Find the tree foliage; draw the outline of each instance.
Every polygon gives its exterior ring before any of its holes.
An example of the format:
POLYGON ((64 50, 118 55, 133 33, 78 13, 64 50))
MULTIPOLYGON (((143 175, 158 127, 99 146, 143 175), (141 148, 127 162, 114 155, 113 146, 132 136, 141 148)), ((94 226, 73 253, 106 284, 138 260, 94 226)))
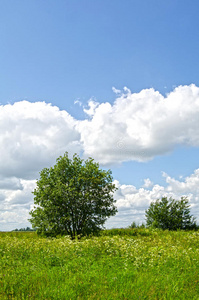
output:
POLYGON ((156 200, 156 201, 151 203, 150 206, 146 212, 146 222, 147 226, 151 226, 155 228, 167 229, 171 230, 184 229, 192 229, 196 228, 196 222, 194 217, 190 215, 190 205, 187 203, 189 202, 187 198, 182 196, 180 200, 176 200, 172 198, 167 199, 167 197, 164 197, 160 200, 156 200))
POLYGON ((103 226, 108 217, 115 215, 117 210, 114 205, 113 192, 117 189, 112 182, 111 170, 106 171, 99 168, 99 164, 90 158, 85 161, 80 158, 76 153, 73 157, 73 159, 69 159, 67 151, 63 156, 59 157, 54 167, 48 168, 44 168, 40 173, 40 178, 37 182, 37 186, 33 193, 34 195, 34 208, 30 213, 31 217, 30 221, 32 224, 33 228, 37 228, 37 232, 46 235, 50 235, 67 234, 74 238, 77 235, 85 235, 100 230, 103 226))

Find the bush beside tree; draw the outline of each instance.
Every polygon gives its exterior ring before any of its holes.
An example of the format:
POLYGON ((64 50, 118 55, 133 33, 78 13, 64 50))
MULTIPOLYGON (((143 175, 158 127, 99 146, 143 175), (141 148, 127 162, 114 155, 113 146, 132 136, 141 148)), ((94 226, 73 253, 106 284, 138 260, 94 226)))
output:
POLYGON ((196 229, 197 227, 195 219, 190 213, 190 207, 188 199, 182 196, 180 200, 176 200, 172 198, 167 199, 167 197, 163 197, 161 200, 157 200, 151 203, 149 207, 146 211, 146 223, 147 227, 159 228, 164 229, 172 230, 183 229, 196 229))

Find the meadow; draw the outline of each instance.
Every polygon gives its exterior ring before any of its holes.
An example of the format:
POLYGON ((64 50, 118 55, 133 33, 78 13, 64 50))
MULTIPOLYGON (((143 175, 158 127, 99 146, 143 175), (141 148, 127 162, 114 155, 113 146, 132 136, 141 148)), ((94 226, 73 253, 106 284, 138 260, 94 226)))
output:
POLYGON ((54 238, 41 238, 34 232, 0 232, 0 299, 14 299, 18 300, 29 299, 87 299, 168 299, 199 299, 199 231, 179 231, 173 232, 142 228, 138 229, 131 229, 105 230, 100 235, 75 240, 71 240, 69 236, 54 238))

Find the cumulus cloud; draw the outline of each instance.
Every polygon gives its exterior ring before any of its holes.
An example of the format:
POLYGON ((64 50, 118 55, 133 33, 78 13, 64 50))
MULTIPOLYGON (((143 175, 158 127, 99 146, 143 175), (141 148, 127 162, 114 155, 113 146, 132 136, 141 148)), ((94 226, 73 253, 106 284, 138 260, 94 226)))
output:
MULTIPOLYGON (((20 228, 30 226, 27 220, 30 216, 29 213, 33 204, 33 196, 32 192, 36 186, 36 180, 19 180, 18 189, 16 183, 13 188, 6 186, 1 188, 0 193, 0 230, 12 230, 15 228, 20 228)), ((11 183, 13 182, 11 178, 11 183)), ((15 184, 15 179, 14 182, 15 184)))
POLYGON ((152 186, 153 184, 153 182, 148 178, 146 179, 144 179, 144 183, 143 187, 146 188, 148 188, 152 186))
POLYGON ((85 108, 83 109, 86 114, 91 117, 95 114, 95 111, 99 104, 99 103, 92 99, 91 98, 88 102, 88 104, 89 108, 87 109, 85 108))
POLYGON ((145 89, 138 93, 133 93, 126 87, 112 105, 107 102, 101 104, 91 99, 88 104, 89 108, 84 110, 90 118, 83 120, 76 120, 65 111, 60 111, 58 107, 42 102, 31 103, 27 101, 16 102, 12 105, 0 106, 0 176, 33 179, 40 169, 55 161, 56 157, 62 155, 65 151, 82 153, 86 156, 91 156, 102 164, 113 164, 131 160, 144 161, 151 160, 157 155, 162 155, 171 151, 178 145, 199 146, 199 88, 194 85, 180 86, 165 97, 153 89, 145 89))
POLYGON ((199 211, 199 169, 196 169, 193 174, 180 181, 175 179, 171 177, 167 174, 163 172, 162 175, 166 182, 166 186, 162 186, 157 184, 152 184, 149 178, 145 182, 150 182, 150 186, 143 188, 143 187, 138 189, 132 185, 122 185, 117 181, 114 182, 118 189, 115 194, 115 199, 117 200, 116 205, 118 209, 118 214, 107 221, 107 227, 118 227, 118 223, 121 227, 125 227, 130 226, 131 223, 135 221, 138 225, 145 221, 145 211, 149 206, 152 201, 166 197, 170 198, 179 199, 183 196, 188 197, 191 205, 191 213, 197 218, 199 211))
POLYGON ((172 151, 178 145, 199 146, 199 88, 193 84, 189 86, 180 86, 175 89, 165 97, 153 89, 145 89, 138 93, 132 93, 129 89, 125 88, 123 93, 115 101, 113 105, 107 102, 102 104, 90 102, 90 108, 87 112, 93 118, 77 123, 77 128, 81 137, 81 142, 86 156, 91 156, 103 164, 118 163, 131 160, 142 161, 152 160, 156 155, 162 155, 172 151))
POLYGON ((22 189, 22 185, 20 179, 15 177, 11 177, 7 178, 6 177, 4 178, 1 174, 0 181, 0 190, 4 189, 11 190, 18 190, 22 189))
POLYGON ((31 103, 27 101, 21 101, 10 105, 0 106, 0 142, 1 146, 0 153, 0 176, 8 177, 29 178, 31 179, 36 177, 39 170, 45 166, 47 166, 54 162, 57 157, 67 151, 74 153, 75 152, 79 151, 79 134, 75 128, 76 122, 66 111, 60 111, 57 107, 41 102, 31 103))

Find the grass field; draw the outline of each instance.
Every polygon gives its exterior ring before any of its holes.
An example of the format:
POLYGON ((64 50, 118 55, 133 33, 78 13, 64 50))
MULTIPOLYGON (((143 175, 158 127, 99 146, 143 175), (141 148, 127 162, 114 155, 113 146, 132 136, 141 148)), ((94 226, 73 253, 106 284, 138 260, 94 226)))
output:
POLYGON ((173 232, 144 229, 105 230, 102 235, 97 237, 84 238, 80 240, 72 240, 68 237, 50 239, 38 237, 35 232, 16 232, 0 233, 0 299, 53 299, 57 300, 62 299, 170 299, 199 299, 199 231, 187 232, 181 231, 173 232))

